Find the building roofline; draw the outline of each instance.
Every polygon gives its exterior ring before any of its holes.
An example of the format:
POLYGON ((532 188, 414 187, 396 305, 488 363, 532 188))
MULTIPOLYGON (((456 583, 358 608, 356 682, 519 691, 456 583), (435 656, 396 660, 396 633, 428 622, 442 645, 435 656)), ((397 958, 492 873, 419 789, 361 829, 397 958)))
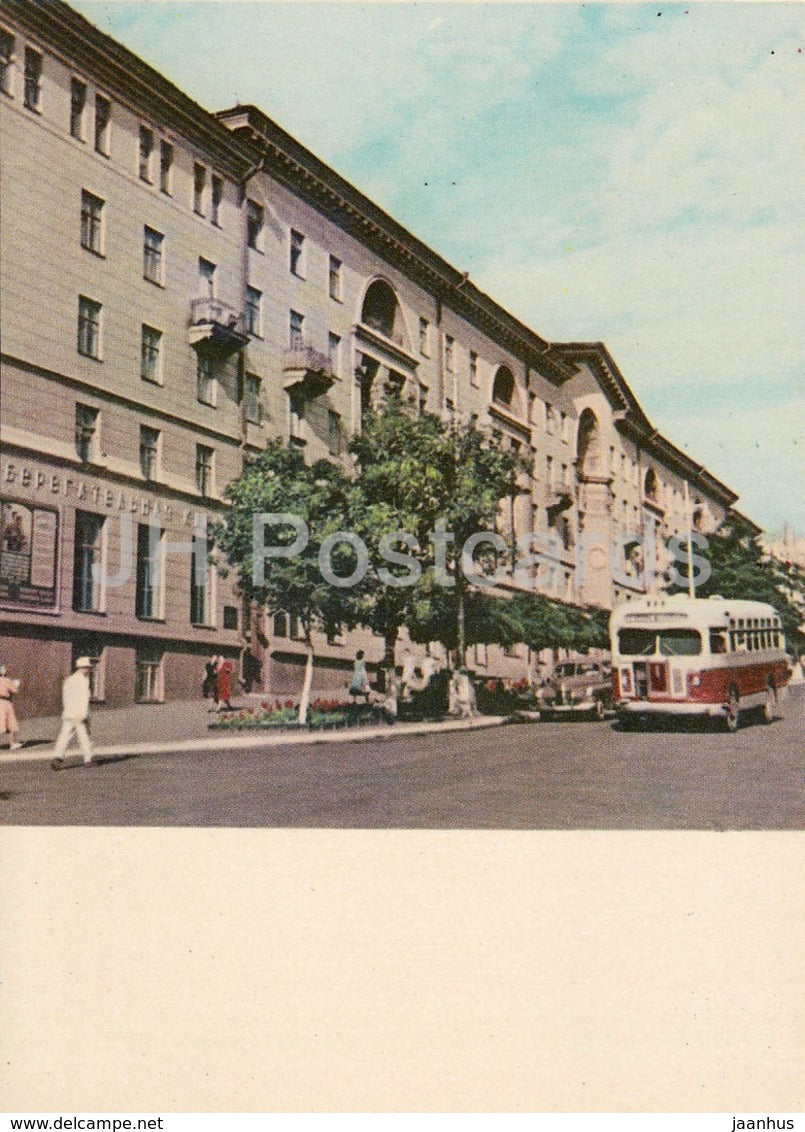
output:
POLYGON ((601 342, 553 344, 537 334, 475 285, 464 272, 460 272, 253 105, 237 106, 215 113, 206 110, 138 56, 98 28, 62 0, 3 0, 2 12, 81 70, 91 73, 124 104, 151 112, 156 120, 183 133, 242 184, 262 166, 370 248, 423 285, 439 301, 500 342, 525 365, 559 386, 578 372, 578 361, 589 363, 614 409, 625 413, 618 427, 730 507, 739 496, 654 430, 606 346, 601 342))
POLYGON ((458 270, 294 138, 256 106, 249 104, 218 111, 216 117, 237 133, 242 132, 262 153, 268 173, 306 197, 311 203, 385 258, 415 277, 443 303, 498 339, 527 365, 558 384, 573 376, 576 368, 555 353, 553 345, 507 311, 474 284, 466 273, 458 270))
POLYGON ((116 40, 102 31, 62 0, 2 0, 0 15, 17 22, 24 31, 39 39, 67 59, 76 71, 91 74, 107 92, 116 96, 121 103, 153 117, 154 123, 181 133, 229 172, 233 179, 240 180, 253 161, 253 154, 214 114, 202 107, 156 70, 116 40))
POLYGON ((619 430, 627 434, 643 448, 675 468, 694 484, 698 484, 729 509, 739 496, 709 472, 704 465, 698 463, 665 438, 650 422, 608 350, 602 342, 556 344, 555 350, 571 359, 587 362, 595 373, 614 408, 626 411, 624 418, 616 424, 619 430))

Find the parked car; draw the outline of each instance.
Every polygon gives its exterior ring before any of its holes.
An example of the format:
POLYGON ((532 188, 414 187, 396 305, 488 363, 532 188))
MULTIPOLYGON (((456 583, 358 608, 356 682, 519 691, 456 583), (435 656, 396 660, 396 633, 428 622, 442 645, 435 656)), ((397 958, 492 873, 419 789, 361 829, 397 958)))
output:
POLYGON ((552 675, 540 692, 540 718, 547 719, 565 716, 579 716, 603 719, 605 713, 612 705, 611 673, 608 665, 590 661, 566 661, 557 664, 552 675))

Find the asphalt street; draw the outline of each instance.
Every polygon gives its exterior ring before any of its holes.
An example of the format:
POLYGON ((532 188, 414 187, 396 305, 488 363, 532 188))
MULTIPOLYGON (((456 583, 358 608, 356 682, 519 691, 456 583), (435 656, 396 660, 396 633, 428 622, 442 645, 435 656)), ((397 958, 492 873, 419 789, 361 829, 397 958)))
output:
POLYGON ((732 736, 715 727, 622 732, 611 721, 526 723, 467 733, 401 737, 323 745, 277 746, 257 750, 160 753, 111 759, 94 768, 53 772, 47 761, 5 764, 0 771, 0 823, 24 825, 477 829, 794 830, 805 826, 805 780, 802 743, 805 689, 796 688, 781 706, 783 716, 767 726, 751 723, 732 736))

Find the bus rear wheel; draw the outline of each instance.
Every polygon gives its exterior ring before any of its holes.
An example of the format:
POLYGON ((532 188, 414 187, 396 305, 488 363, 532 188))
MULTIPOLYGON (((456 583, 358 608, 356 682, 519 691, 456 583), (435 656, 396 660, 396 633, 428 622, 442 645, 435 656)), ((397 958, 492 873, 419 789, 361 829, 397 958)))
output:
POLYGON ((733 684, 729 689, 726 707, 725 727, 728 732, 733 733, 737 732, 740 720, 739 701, 738 693, 736 688, 733 684))

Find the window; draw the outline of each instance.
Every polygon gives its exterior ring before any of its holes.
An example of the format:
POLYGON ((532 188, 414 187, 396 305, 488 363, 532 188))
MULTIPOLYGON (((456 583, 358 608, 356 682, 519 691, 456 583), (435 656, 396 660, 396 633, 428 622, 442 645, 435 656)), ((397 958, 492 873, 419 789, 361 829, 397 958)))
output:
POLYGON ((261 382, 259 376, 246 372, 244 380, 244 396, 243 400, 244 410, 244 417, 246 422, 260 425, 260 394, 261 382))
POLYGON ((0 29, 0 91, 9 96, 13 94, 13 84, 12 84, 15 42, 15 37, 4 29, 0 29))
POLYGON ((24 57, 24 104, 29 110, 40 110, 41 93, 42 57, 40 53, 32 48, 26 46, 24 57))
POLYGON ((262 233, 264 221, 264 211, 263 207, 253 200, 249 199, 247 202, 247 242, 249 247, 256 250, 262 250, 262 233))
POLYGON ((161 286, 163 282, 163 250, 164 236, 159 232, 145 225, 144 230, 143 255, 143 271, 144 279, 161 286))
POLYGON ((203 496, 208 497, 213 494, 214 458, 213 449, 202 445, 196 445, 196 452, 195 474, 197 491, 203 496))
POLYGON ((274 615, 273 622, 273 636, 287 639, 288 633, 288 623, 287 614, 283 612, 279 612, 274 615))
POLYGON ((454 339, 449 335, 445 335, 444 346, 444 362, 446 371, 452 374, 454 365, 454 339))
POLYGON ((566 487, 570 487, 570 472, 569 465, 563 462, 562 467, 562 486, 566 487))
POLYGON ((162 614, 161 605, 163 532, 157 527, 150 524, 138 524, 137 536, 135 615, 142 619, 159 619, 162 614))
POLYGON ((546 475, 548 487, 552 489, 554 486, 554 463, 553 459, 550 455, 546 457, 546 475))
POLYGON ((340 376, 340 364, 341 342, 340 336, 331 332, 328 335, 328 356, 331 372, 335 376, 340 376))
POLYGON ((139 175, 140 179, 148 183, 152 183, 152 157, 154 145, 154 139, 152 130, 144 126, 140 126, 139 131, 139 175))
POLYGON ((216 265, 203 258, 199 258, 199 291, 200 297, 207 298, 215 298, 215 287, 216 265))
POLYGON ((337 456, 341 454, 341 420, 339 414, 333 411, 328 411, 328 448, 331 455, 337 456))
POLYGON ((303 277, 304 273, 304 247, 305 237, 295 230, 291 230, 290 237, 290 271, 297 276, 303 277))
MULTIPOLYGON (((229 605, 223 605, 223 612, 222 625, 224 629, 238 630, 238 610, 237 606, 229 605)), ((246 653, 244 658, 252 654, 246 653)))
POLYGON ((553 435, 555 431, 555 412, 553 406, 549 403, 545 403, 545 420, 546 430, 549 435, 553 435))
POLYGON ((73 610, 81 612, 102 612, 104 599, 103 580, 103 539, 104 517, 77 510, 75 514, 73 589, 73 610))
POLYGON ((96 408, 79 403, 77 403, 75 413, 75 441, 77 455, 82 462, 86 463, 94 459, 97 451, 97 439, 99 412, 96 408))
POLYGON ((100 359, 101 339, 101 304, 83 296, 79 296, 78 315, 78 331, 77 346, 78 352, 85 356, 100 359))
POLYGON ((96 94, 95 101, 94 145, 96 152, 109 157, 110 149, 111 123, 111 102, 103 96, 96 94))
POLYGON ((212 592, 210 567, 207 558, 207 540, 202 538, 194 537, 191 557, 190 586, 190 622, 195 625, 210 625, 214 623, 214 618, 212 612, 212 592))
POLYGON ((335 300, 340 301, 342 297, 342 278, 341 274, 342 268, 342 262, 332 254, 329 258, 329 296, 335 300))
POLYGON ((197 401, 210 406, 215 406, 215 383, 211 356, 207 353, 202 351, 197 354, 196 376, 197 380, 197 401))
POLYGON ((81 200, 81 243, 82 247, 101 256, 103 250, 103 230, 102 225, 104 201, 88 192, 82 189, 81 200))
POLYGON ((419 322, 419 334, 420 352, 423 356, 430 357, 430 325, 427 319, 420 317, 419 322))
POLYGON ((301 349, 304 344, 304 316, 298 312, 291 310, 289 321, 289 341, 291 349, 301 349))
POLYGON ((211 222, 215 225, 220 227, 220 210, 223 197, 223 181, 221 177, 213 175, 211 181, 211 222))
POLYGON ((156 384, 162 384, 161 348, 162 342, 162 332, 142 323, 141 336, 141 379, 156 384))
POLYGON ((201 216, 204 216, 204 199, 206 183, 206 167, 198 163, 194 163, 194 168, 193 191, 193 208, 195 213, 201 216))
POLYGON ((262 337, 262 292, 254 287, 247 286, 246 291, 246 320, 248 333, 256 337, 262 337))
POLYGON ((136 702, 163 702, 163 651, 162 647, 152 642, 144 642, 137 645, 136 656, 135 698, 136 702))
POLYGON ((170 143, 163 140, 160 143, 160 190, 167 195, 171 195, 172 191, 172 173, 174 152, 173 147, 170 143))
POLYGON ((71 78, 70 130, 70 135, 78 140, 84 140, 84 116, 87 94, 87 87, 85 83, 75 78, 71 78))
POLYGON ((478 387, 479 383, 478 374, 478 354, 474 351, 470 351, 469 362, 470 382, 474 387, 478 387))
POLYGON ((419 413, 426 412, 428 389, 426 386, 420 384, 417 389, 417 405, 419 413))
POLYGON ((159 468, 160 431, 148 426, 140 425, 139 455, 142 475, 148 482, 158 479, 159 468))

